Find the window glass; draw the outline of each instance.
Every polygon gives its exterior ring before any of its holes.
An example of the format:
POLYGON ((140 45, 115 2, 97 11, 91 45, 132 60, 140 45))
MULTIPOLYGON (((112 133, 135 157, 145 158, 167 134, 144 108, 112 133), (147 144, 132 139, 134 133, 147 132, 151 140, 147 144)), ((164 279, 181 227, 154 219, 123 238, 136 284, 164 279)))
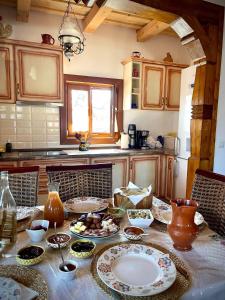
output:
POLYGON ((73 132, 82 131, 87 131, 89 130, 89 126, 88 107, 88 91, 84 90, 72 90, 72 130, 73 132))
POLYGON ((95 133, 110 133, 111 121, 111 108, 112 90, 110 89, 91 89, 92 111, 92 132, 95 133))

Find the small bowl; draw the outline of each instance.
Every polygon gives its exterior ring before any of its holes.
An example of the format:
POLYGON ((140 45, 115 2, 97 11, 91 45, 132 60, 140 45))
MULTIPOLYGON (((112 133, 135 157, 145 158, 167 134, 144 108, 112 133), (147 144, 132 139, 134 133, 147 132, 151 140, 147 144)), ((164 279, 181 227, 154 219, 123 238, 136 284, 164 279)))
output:
POLYGON ((43 240, 44 236, 45 236, 49 226, 49 221, 47 220, 33 220, 31 224, 31 229, 26 229, 26 231, 32 242, 39 242, 43 240), (39 228, 41 229, 38 229, 39 228))
POLYGON ((148 228, 154 220, 154 218, 150 210, 151 209, 128 209, 127 212, 128 219, 132 226, 140 227, 144 228, 148 228))
POLYGON ((144 234, 144 230, 142 228, 133 226, 129 226, 124 228, 124 234, 127 239, 132 240, 136 240, 134 241, 142 239, 142 234, 144 234))
POLYGON ((126 211, 124 211, 126 210, 119 207, 110 207, 112 208, 108 208, 108 213, 113 217, 117 224, 118 222, 118 225, 125 214, 126 211))
POLYGON ((72 260, 68 260, 63 264, 62 262, 59 266, 59 277, 62 279, 66 280, 70 280, 74 279, 76 273, 78 268, 78 263, 77 265, 76 261, 72 260), (64 266, 68 266, 66 267, 70 270, 68 271, 64 271, 66 270, 62 267, 64 266), (72 266, 74 266, 74 269, 72 269, 72 266))
POLYGON ((77 258, 87 258, 91 256, 93 254, 96 247, 96 244, 92 241, 88 239, 81 239, 74 241, 70 246, 70 254, 71 254, 77 258), (89 250, 85 250, 78 251, 76 248, 75 250, 76 245, 78 248, 78 243, 89 243, 93 245, 93 248, 89 250))
POLYGON ((43 260, 45 251, 44 248, 41 247, 36 245, 30 245, 20 249, 17 253, 16 260, 19 264, 27 266, 33 265, 37 264, 43 260))
MULTIPOLYGON (((57 232, 57 236, 58 238, 62 237, 61 238, 59 241, 60 247, 63 248, 65 247, 70 243, 71 237, 70 235, 63 232, 57 232)), ((46 240, 48 246, 49 246, 55 249, 58 249, 58 243, 55 239, 55 234, 48 236, 46 240)))

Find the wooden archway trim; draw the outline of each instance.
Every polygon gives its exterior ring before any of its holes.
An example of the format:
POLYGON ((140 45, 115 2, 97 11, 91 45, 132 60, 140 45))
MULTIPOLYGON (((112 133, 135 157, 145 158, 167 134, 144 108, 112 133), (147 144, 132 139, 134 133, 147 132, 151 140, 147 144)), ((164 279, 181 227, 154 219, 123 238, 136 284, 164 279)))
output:
POLYGON ((212 170, 213 166, 215 141, 218 99, 219 84, 222 52, 223 27, 224 13, 224 8, 220 6, 201 0, 131 0, 131 1, 157 9, 176 14, 183 18, 193 29, 195 38, 199 39, 206 56, 206 63, 197 67, 194 91, 192 102, 192 108, 193 114, 191 122, 191 156, 188 161, 188 171, 186 196, 190 197, 196 169, 212 170))

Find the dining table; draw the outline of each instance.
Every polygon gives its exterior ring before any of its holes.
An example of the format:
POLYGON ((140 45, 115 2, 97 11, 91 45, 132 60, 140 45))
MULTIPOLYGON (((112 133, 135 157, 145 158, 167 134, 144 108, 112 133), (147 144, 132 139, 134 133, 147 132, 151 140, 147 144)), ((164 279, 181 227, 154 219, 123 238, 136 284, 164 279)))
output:
MULTIPOLYGON (((181 300, 198 300, 202 299, 207 300, 225 300, 225 239, 221 237, 205 225, 199 232, 196 239, 193 243, 192 250, 184 252, 174 249, 172 240, 166 230, 160 230, 161 226, 155 226, 154 223, 144 231, 150 235, 142 236, 142 241, 160 245, 176 255, 188 266, 191 275, 192 281, 190 288, 182 295, 181 300)), ((112 298, 102 290, 96 283, 90 271, 91 263, 93 258, 80 259, 72 256, 69 252, 69 247, 62 249, 65 260, 72 259, 76 261, 78 266, 75 278, 70 281, 66 281, 60 278, 58 268, 61 261, 59 250, 48 247, 45 239, 39 243, 35 243, 45 248, 45 259, 38 264, 30 267, 38 271, 43 277, 47 283, 48 287, 48 300, 107 300, 112 298)), ((92 240, 96 243, 95 253, 107 245, 119 242, 127 241, 126 237, 122 234, 123 228, 129 224, 126 214, 120 224, 120 232, 112 237, 102 239, 96 238, 92 240)), ((19 249, 31 243, 31 242, 25 230, 17 234, 17 242, 7 253, 16 254, 19 249)), ((73 241, 80 238, 70 232, 70 226, 71 220, 65 220, 62 227, 57 228, 57 232, 63 232, 71 234, 73 241)), ((7 258, 0 258, 0 264, 9 265, 16 265, 16 260, 14 256, 7 258)), ((54 234, 54 229, 50 227, 46 235, 54 234)))

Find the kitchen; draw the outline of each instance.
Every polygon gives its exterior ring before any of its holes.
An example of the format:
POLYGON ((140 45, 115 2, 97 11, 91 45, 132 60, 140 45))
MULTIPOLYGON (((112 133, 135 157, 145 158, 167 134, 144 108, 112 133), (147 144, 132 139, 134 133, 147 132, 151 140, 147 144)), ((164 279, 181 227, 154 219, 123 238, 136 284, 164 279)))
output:
MULTIPOLYGON (((109 24, 103 24, 91 33, 84 33, 86 38, 84 52, 69 60, 63 55, 63 74, 119 79, 123 79, 126 65, 121 63, 131 56, 133 51, 141 52, 141 57, 152 62, 162 62, 169 52, 175 64, 186 66, 190 65, 191 61, 189 54, 181 44, 178 36, 172 35, 159 34, 143 42, 137 42, 136 30, 125 26, 116 26, 109 24)), ((21 95, 21 100, 14 104, 1 103, 0 108, 1 113, 0 142, 3 147, 9 139, 14 149, 18 150, 23 149, 27 151, 41 150, 76 149, 78 145, 61 144, 60 139, 60 118, 59 107, 46 105, 46 99, 40 99, 42 104, 30 104, 32 100, 28 103, 21 95)), ((83 153, 76 151, 76 164, 93 163, 108 161, 115 163, 114 170, 114 187, 126 185, 129 179, 142 186, 146 186, 151 182, 153 186, 153 190, 156 195, 169 200, 175 195, 175 187, 173 183, 175 174, 173 168, 169 171, 168 166, 175 163, 175 149, 165 150, 160 149, 140 151, 126 153, 123 149, 117 158, 119 150, 113 150, 103 156, 104 151, 90 150, 83 153), (140 172, 145 176, 136 176, 140 179, 135 179, 135 172, 140 172), (135 167, 132 172, 132 163, 135 167), (169 192, 166 187, 170 186, 169 192)), ((168 110, 163 108, 159 110, 134 108, 128 109, 127 102, 123 98, 123 122, 117 120, 118 131, 128 131, 128 124, 136 124, 137 130, 148 130, 153 138, 170 134, 177 136, 178 124, 179 113, 177 109, 168 110)), ((29 42, 42 43, 41 35, 46 32, 55 38, 57 44, 57 37, 63 17, 30 10, 29 23, 16 21, 16 8, 1 6, 1 14, 3 18, 3 23, 11 24, 13 28, 11 39, 29 42)), ((42 166, 42 173, 47 164, 53 164, 51 160, 34 153, 35 160, 25 152, 14 152, 8 156, 4 154, 0 164, 5 165, 29 166, 37 163, 42 166), (19 154, 20 159, 14 157, 19 154), (12 156, 10 160, 4 158, 12 156), (40 161, 36 160, 39 156, 40 161)), ((75 163, 73 156, 61 157, 57 163, 64 164, 75 163)), ((117 144, 96 144, 92 142, 90 146, 96 148, 103 147, 114 148, 117 144)), ((40 193, 46 193, 46 176, 42 175, 40 182, 44 187, 40 193)), ((185 196, 185 186, 182 192, 175 196, 185 196)))

